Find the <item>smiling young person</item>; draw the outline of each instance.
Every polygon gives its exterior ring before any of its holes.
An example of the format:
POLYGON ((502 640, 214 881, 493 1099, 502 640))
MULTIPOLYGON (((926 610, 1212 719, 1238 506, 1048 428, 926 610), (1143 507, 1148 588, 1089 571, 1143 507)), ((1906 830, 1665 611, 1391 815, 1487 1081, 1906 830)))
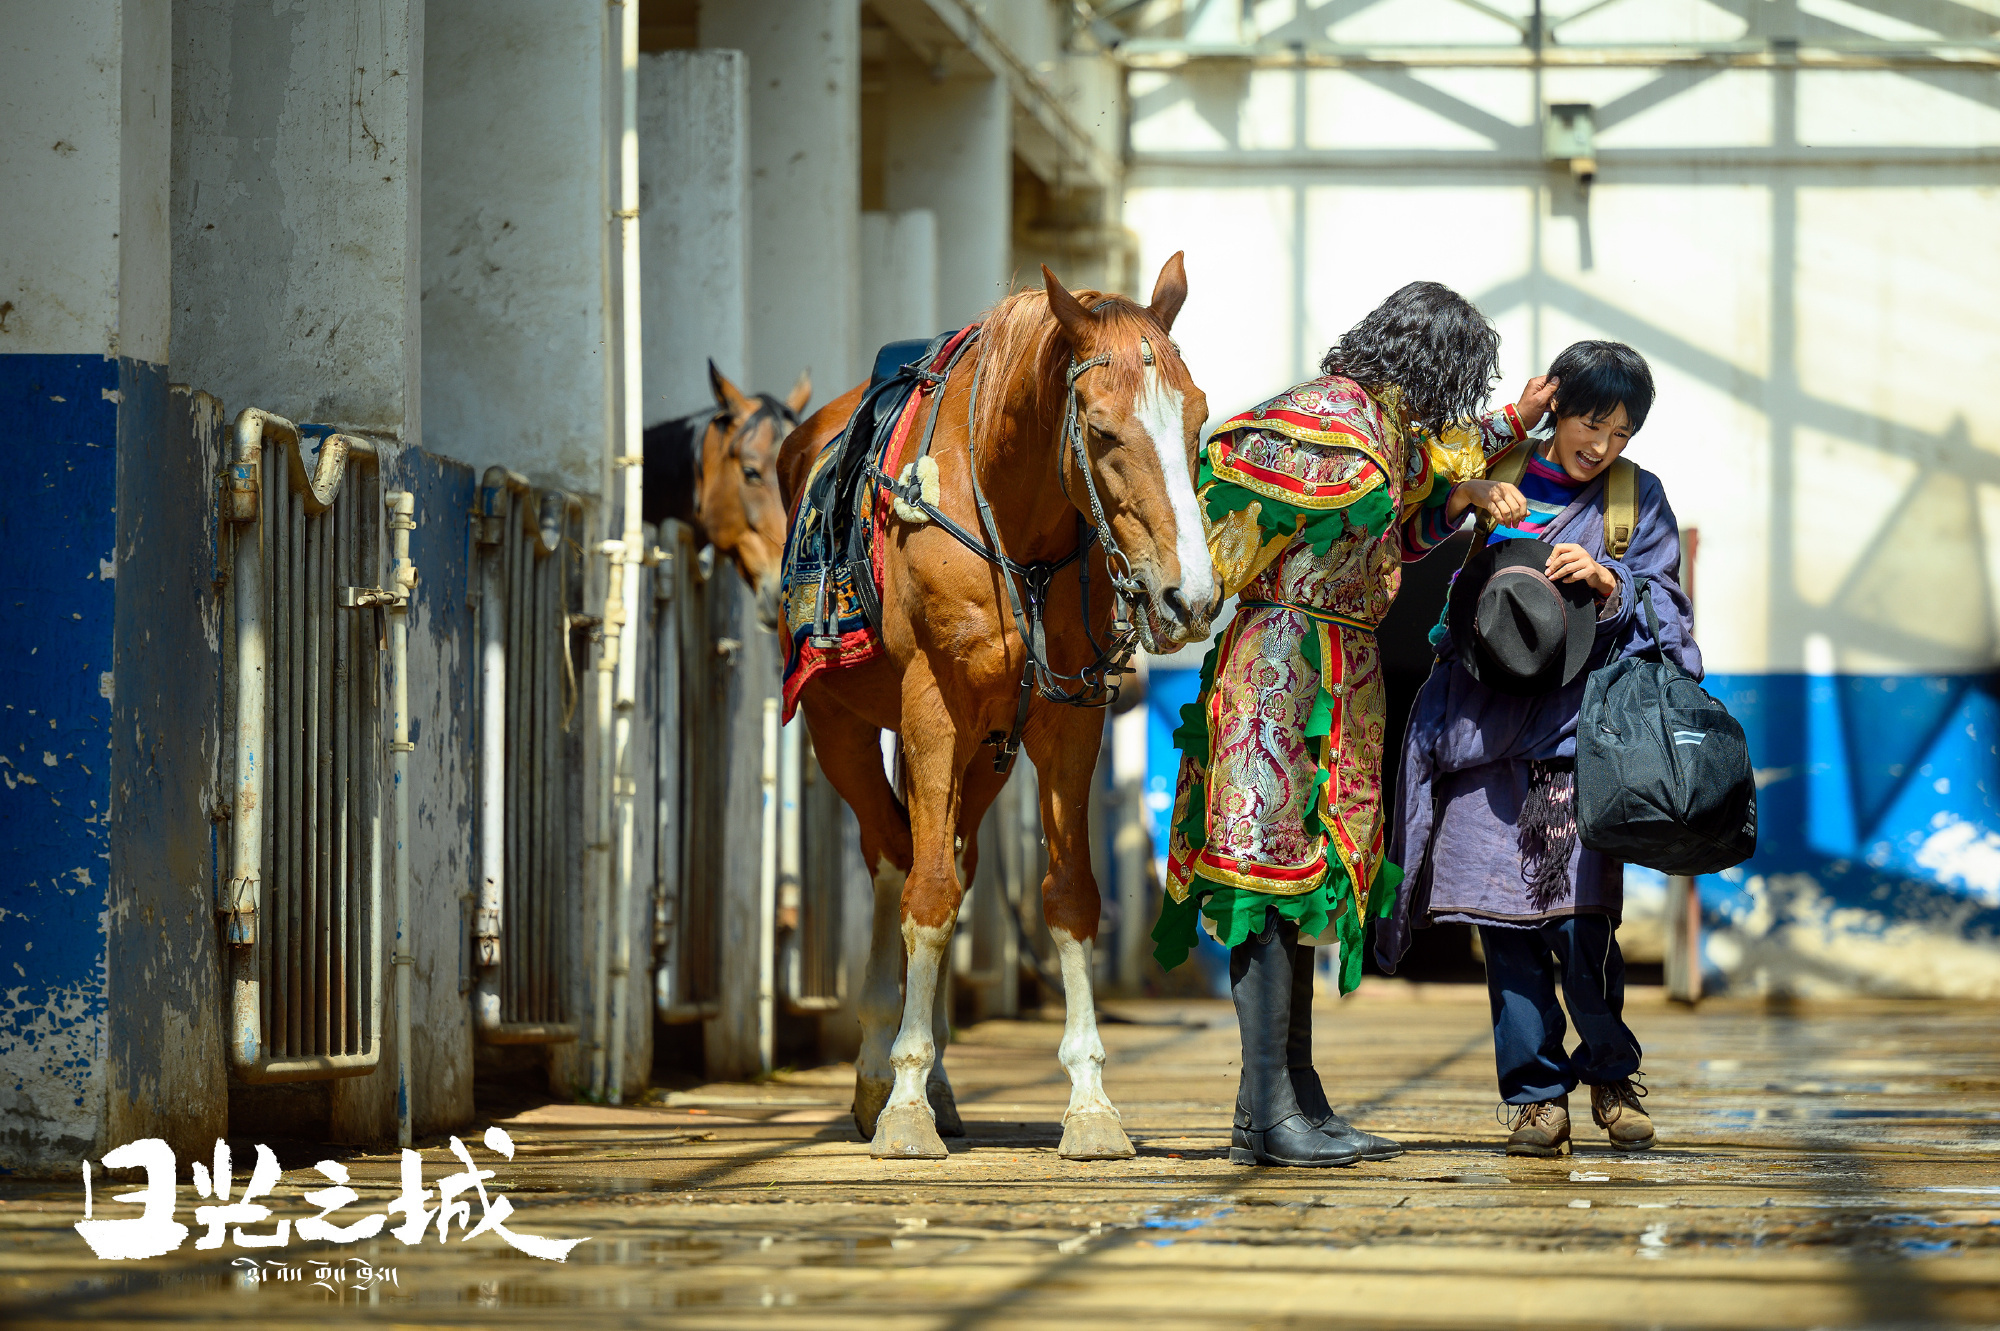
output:
POLYGON ((1496 523, 1454 581, 1447 613, 1432 638, 1440 657, 1414 706, 1407 732, 1390 855, 1408 874, 1394 910, 1377 928, 1377 958, 1392 972, 1414 929, 1445 921, 1478 925, 1485 955, 1501 1095, 1512 1111, 1509 1154, 1558 1155, 1569 1151, 1568 1095, 1580 1082, 1590 1086, 1593 1116, 1619 1150, 1645 1149, 1656 1137, 1637 1082, 1642 1050, 1622 1017, 1624 965, 1614 934, 1622 911, 1623 866, 1580 845, 1575 831, 1576 725, 1588 671, 1655 646, 1638 598, 1641 582, 1660 623, 1660 649, 1699 679, 1702 667, 1679 574, 1679 529, 1658 478, 1640 468, 1618 477, 1621 456, 1646 419, 1655 395, 1650 369, 1637 351, 1616 342, 1588 341, 1567 348, 1523 399, 1552 395, 1552 417, 1533 432, 1518 480, 1461 481, 1445 508, 1449 519, 1476 505, 1496 523), (1606 538, 1618 493, 1632 496, 1626 542, 1606 538), (1567 1052, 1559 980, 1582 1043, 1567 1052))

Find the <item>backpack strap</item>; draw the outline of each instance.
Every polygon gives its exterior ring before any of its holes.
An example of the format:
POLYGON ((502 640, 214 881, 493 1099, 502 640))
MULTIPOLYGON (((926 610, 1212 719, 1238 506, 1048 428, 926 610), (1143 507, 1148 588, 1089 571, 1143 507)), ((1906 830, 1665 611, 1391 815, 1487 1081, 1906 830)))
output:
POLYGON ((1624 458, 1615 459, 1606 479, 1604 525, 1604 540, 1607 553, 1612 559, 1621 559, 1629 547, 1636 520, 1636 464, 1624 458))
POLYGON ((1488 468, 1485 479, 1517 485, 1524 474, 1529 456, 1534 446, 1532 442, 1524 441, 1510 449, 1488 468))

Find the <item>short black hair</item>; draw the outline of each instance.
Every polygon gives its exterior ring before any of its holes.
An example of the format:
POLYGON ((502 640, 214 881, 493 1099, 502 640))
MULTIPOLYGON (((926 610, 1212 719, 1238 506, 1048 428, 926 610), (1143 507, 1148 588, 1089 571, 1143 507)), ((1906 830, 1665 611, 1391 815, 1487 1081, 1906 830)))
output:
POLYGON ((1634 434, 1642 427, 1656 395, 1651 369, 1642 355, 1623 343, 1601 340, 1575 342, 1558 355, 1548 371, 1558 382, 1553 408, 1558 418, 1579 416, 1591 421, 1601 420, 1622 403, 1634 434))
POLYGON ((1327 352, 1320 367, 1323 374, 1347 376, 1371 393, 1393 385, 1401 388, 1409 418, 1435 433, 1478 412, 1498 375, 1499 334, 1476 306, 1442 284, 1420 280, 1403 286, 1350 329, 1327 352))

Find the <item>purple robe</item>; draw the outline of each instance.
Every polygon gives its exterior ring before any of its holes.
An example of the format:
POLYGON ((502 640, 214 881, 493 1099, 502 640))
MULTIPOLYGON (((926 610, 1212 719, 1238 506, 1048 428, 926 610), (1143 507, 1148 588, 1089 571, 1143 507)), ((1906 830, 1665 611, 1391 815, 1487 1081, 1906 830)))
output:
POLYGON ((1376 924, 1377 960, 1391 973, 1409 946, 1411 930, 1441 921, 1520 928, 1575 914, 1602 913, 1617 921, 1622 909, 1623 864, 1576 845, 1569 862, 1570 892, 1539 908, 1522 878, 1517 816, 1528 789, 1531 762, 1576 756, 1575 730, 1589 670, 1651 648, 1652 634, 1633 593, 1638 577, 1647 578, 1667 657, 1700 679, 1703 664, 1692 634, 1691 606, 1679 582, 1680 546, 1677 522, 1656 476, 1641 469, 1636 480, 1634 534, 1622 560, 1605 554, 1601 482, 1592 484, 1596 496, 1543 537, 1551 544, 1577 543, 1614 574, 1618 583, 1617 604, 1598 624, 1587 670, 1561 690, 1528 699, 1498 693, 1477 682, 1463 667, 1448 633, 1439 648, 1439 658, 1414 705, 1406 733, 1389 856, 1406 874, 1394 911, 1376 924))

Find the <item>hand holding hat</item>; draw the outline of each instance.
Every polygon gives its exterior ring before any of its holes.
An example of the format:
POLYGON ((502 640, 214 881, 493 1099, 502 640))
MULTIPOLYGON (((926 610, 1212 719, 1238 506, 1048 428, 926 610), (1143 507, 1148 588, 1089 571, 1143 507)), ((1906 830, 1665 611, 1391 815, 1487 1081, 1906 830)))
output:
POLYGON ((1553 547, 1537 538, 1511 538, 1476 550, 1452 585, 1446 619, 1468 673, 1495 691, 1517 696, 1535 696, 1568 685, 1583 671, 1595 641, 1596 601, 1590 570, 1607 577, 1610 573, 1576 546, 1553 547), (1551 574, 1563 569, 1573 580, 1557 581, 1551 574))

